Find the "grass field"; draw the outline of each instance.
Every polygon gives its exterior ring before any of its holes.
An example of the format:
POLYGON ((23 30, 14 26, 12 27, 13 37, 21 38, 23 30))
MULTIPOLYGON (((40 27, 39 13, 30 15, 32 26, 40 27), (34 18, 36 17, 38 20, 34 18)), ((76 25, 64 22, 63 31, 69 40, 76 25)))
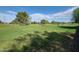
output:
POLYGON ((37 24, 25 25, 27 26, 13 24, 0 24, 0 51, 4 51, 5 49, 9 48, 10 44, 14 43, 13 42, 13 39, 18 38, 16 37, 22 36, 28 33, 31 33, 37 31, 42 32, 46 31, 51 32, 58 32, 56 33, 61 32, 74 33, 75 33, 75 27, 73 27, 77 25, 73 24, 65 24, 61 25, 51 24, 41 25, 37 24))

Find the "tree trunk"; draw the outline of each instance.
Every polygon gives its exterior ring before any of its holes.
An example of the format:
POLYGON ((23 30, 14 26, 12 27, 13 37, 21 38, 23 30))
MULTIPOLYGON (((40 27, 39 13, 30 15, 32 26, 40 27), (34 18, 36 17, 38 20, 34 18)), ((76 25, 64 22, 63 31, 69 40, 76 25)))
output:
POLYGON ((71 48, 72 52, 79 52, 79 26, 76 27, 76 32, 72 43, 72 47, 71 48))

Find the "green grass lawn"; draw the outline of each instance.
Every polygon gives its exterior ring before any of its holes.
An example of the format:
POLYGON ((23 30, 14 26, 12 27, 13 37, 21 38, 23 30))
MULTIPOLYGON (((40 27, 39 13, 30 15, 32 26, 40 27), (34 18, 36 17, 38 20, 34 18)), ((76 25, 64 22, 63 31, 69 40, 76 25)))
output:
POLYGON ((73 28, 75 26, 75 24, 64 24, 64 25, 46 24, 47 25, 31 24, 31 25, 25 25, 24 27, 23 25, 16 25, 16 24, 14 25, 14 24, 0 24, 0 51, 2 51, 3 49, 5 49, 10 46, 10 44, 12 44, 14 38, 14 39, 20 36, 23 36, 24 34, 31 33, 36 31, 39 31, 40 32, 48 31, 48 32, 69 32, 69 33, 74 33, 75 32, 75 28, 73 28), (66 27, 65 27, 66 26, 66 27), (72 28, 71 27, 72 27, 72 28))

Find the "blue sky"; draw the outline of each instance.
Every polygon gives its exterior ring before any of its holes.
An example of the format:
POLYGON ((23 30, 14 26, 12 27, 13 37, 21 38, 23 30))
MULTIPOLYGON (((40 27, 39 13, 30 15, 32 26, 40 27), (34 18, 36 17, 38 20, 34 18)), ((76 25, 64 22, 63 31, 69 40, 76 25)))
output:
POLYGON ((75 6, 0 6, 0 11, 10 11, 8 10, 17 12, 21 11, 25 11, 31 14, 34 13, 41 13, 45 14, 52 13, 61 12, 74 7, 75 6))
POLYGON ((75 8, 79 8, 78 7, 72 6, 0 6, 0 20, 4 21, 5 22, 11 22, 14 18, 15 20, 16 14, 17 12, 24 11, 28 13, 29 13, 30 17, 31 15, 32 21, 39 21, 43 19, 48 19, 50 21, 54 21, 52 20, 60 22, 66 22, 70 21, 70 20, 72 16, 72 12, 75 8))

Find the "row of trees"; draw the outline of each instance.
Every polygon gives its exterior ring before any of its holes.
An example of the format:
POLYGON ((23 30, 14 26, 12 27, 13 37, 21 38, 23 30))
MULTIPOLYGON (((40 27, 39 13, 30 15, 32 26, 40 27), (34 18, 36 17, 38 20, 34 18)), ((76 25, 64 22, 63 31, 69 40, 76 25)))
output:
MULTIPOLYGON (((31 18, 30 18, 28 13, 24 12, 18 12, 16 16, 15 20, 14 20, 10 23, 15 24, 22 24, 27 25, 32 23, 33 24, 39 24, 39 23, 34 21, 35 22, 31 22, 31 18)), ((49 23, 49 21, 44 19, 43 20, 42 19, 40 23, 42 23, 40 24, 45 24, 49 23)))
POLYGON ((43 18, 40 22, 36 22, 36 21, 31 22, 31 24, 63 24, 70 23, 74 24, 76 22, 59 22, 53 21, 49 22, 48 20, 44 19, 43 18))
POLYGON ((10 23, 15 24, 22 24, 26 25, 31 24, 50 24, 48 23, 55 24, 62 24, 66 22, 60 22, 52 21, 50 22, 46 19, 42 19, 40 22, 32 21, 31 22, 31 18, 30 18, 28 13, 24 12, 18 12, 16 16, 15 20, 14 20, 10 23))
MULTIPOLYGON (((24 12, 18 12, 15 19, 10 23, 13 24, 20 24, 24 25, 33 24, 64 24, 66 22, 59 22, 53 21, 49 22, 47 19, 43 19, 39 22, 33 21, 31 21, 31 18, 30 18, 28 13, 24 12)), ((3 23, 1 20, 0 23, 3 23)))
MULTIPOLYGON (((47 24, 51 23, 56 24, 62 24, 66 22, 59 22, 53 21, 49 22, 48 20, 44 19, 43 19, 39 22, 33 21, 35 22, 31 22, 31 18, 30 18, 28 13, 24 12, 18 12, 15 19, 10 23, 15 24, 25 24, 23 25, 32 24, 30 23, 35 24, 47 24)), ((79 13, 78 15, 79 9, 79 8, 77 9, 75 9, 73 13, 73 21, 74 19, 76 23, 79 23, 79 19, 78 21, 79 17, 79 13)), ((3 23, 1 20, 0 23, 3 23)))
POLYGON ((49 20, 43 19, 39 22, 33 21, 30 23, 35 24, 49 24, 51 22, 47 21, 49 20))

